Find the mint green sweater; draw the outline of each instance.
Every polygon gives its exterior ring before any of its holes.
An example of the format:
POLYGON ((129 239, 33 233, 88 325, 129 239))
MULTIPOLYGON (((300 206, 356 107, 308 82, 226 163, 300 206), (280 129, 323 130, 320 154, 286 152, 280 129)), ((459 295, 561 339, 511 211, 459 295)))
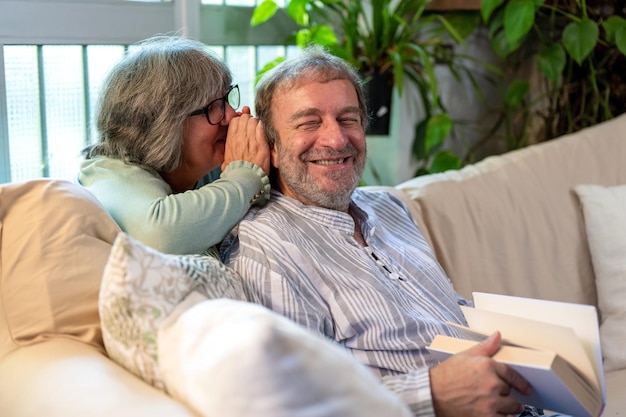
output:
POLYGON ((125 163, 118 159, 100 157, 83 161, 78 178, 79 183, 92 192, 122 229, 132 237, 164 253, 179 254, 201 254, 221 241, 225 236, 242 218, 253 204, 265 203, 270 195, 269 179, 260 167, 248 161, 237 161, 230 163, 217 180, 193 190, 174 194, 171 188, 155 170, 142 166, 125 163))

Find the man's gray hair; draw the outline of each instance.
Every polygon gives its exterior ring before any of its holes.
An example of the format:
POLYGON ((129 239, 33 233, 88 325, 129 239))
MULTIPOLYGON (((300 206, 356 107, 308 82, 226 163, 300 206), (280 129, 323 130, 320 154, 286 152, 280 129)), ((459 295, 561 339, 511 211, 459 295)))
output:
POLYGON ((362 127, 366 132, 369 122, 368 113, 364 95, 362 78, 356 69, 348 63, 319 46, 308 46, 297 55, 284 61, 263 75, 257 85, 255 105, 255 111, 257 116, 263 124, 267 140, 272 145, 276 143, 278 137, 273 120, 272 111, 272 103, 276 92, 291 89, 302 83, 315 82, 327 82, 335 80, 347 80, 352 83, 357 93, 362 127))
POLYGON ((204 106, 211 100, 223 94, 232 82, 230 70, 220 58, 212 54, 203 43, 178 36, 160 35, 140 42, 130 47, 130 51, 110 72, 99 97, 96 120, 99 141, 83 151, 88 158, 101 155, 121 159, 127 162, 148 166, 159 172, 170 172, 182 164, 182 153, 185 122, 191 112, 204 106))

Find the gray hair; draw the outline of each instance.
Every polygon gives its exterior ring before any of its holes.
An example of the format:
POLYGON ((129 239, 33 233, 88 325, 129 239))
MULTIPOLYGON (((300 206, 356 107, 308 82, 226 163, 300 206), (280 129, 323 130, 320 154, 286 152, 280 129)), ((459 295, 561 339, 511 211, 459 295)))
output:
POLYGON ((96 126, 98 133, 98 142, 83 151, 87 158, 98 156, 108 156, 151 167, 159 172, 170 172, 182 164, 182 152, 185 123, 189 114, 224 92, 232 82, 230 70, 220 58, 212 54, 203 43, 178 36, 161 35, 144 40, 131 47, 130 51, 110 72, 101 92, 96 113, 96 126))
POLYGON ((266 137, 270 144, 274 145, 279 138, 273 121, 272 104, 274 96, 277 91, 290 89, 307 82, 327 82, 335 80, 347 80, 352 83, 357 93, 362 127, 365 132, 369 124, 368 113, 363 88, 363 81, 357 70, 348 63, 319 46, 314 45, 306 48, 298 55, 283 62, 263 75, 257 85, 256 93, 255 108, 257 116, 263 124, 266 137))

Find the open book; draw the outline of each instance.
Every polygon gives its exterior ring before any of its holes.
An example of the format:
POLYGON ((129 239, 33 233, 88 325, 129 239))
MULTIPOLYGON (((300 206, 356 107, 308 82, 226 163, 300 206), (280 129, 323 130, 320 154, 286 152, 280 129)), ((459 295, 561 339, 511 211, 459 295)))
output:
POLYGON ((449 323, 458 330, 460 338, 437 335, 428 348, 434 355, 442 360, 451 355, 467 349, 499 330, 502 336, 502 346, 493 358, 512 367, 533 386, 533 392, 529 397, 514 391, 514 395, 522 402, 543 409, 579 417, 597 417, 601 415, 606 401, 597 313, 594 306, 483 293, 474 293, 474 308, 461 306, 469 327, 449 323))

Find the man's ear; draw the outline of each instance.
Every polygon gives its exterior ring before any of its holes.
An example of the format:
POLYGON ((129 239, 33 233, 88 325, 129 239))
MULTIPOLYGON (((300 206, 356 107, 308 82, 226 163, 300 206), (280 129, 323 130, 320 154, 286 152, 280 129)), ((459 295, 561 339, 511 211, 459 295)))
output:
POLYGON ((279 168, 278 159, 278 152, 276 148, 276 144, 275 143, 272 147, 271 145, 270 156, 270 160, 271 166, 276 167, 274 168, 279 168))

